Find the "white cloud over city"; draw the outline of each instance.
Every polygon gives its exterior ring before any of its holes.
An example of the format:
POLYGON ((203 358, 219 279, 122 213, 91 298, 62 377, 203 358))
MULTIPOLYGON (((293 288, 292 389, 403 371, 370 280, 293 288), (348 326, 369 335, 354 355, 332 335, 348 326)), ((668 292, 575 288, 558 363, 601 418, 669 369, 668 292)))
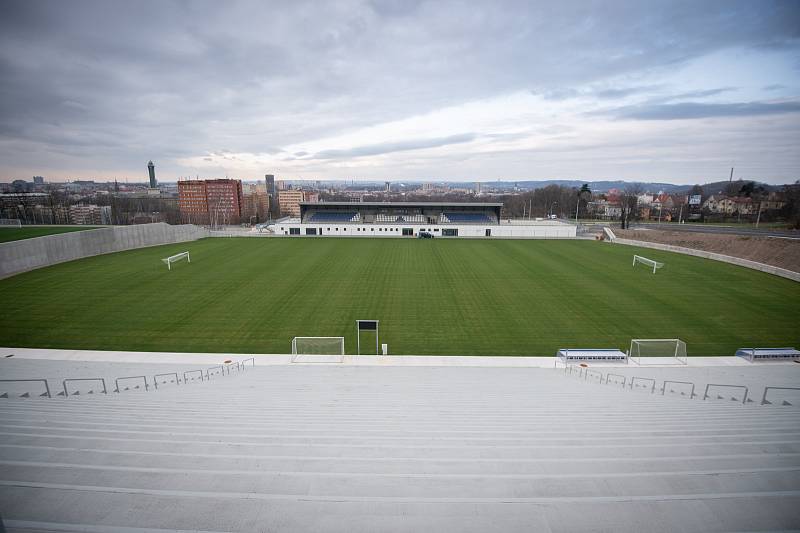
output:
POLYGON ((146 161, 154 159, 162 181, 182 176, 256 178, 268 172, 287 179, 467 180, 582 179, 670 180, 679 184, 724 179, 732 165, 740 177, 781 184, 800 179, 800 4, 794 2, 614 2, 599 4, 568 2, 223 2, 5 2, 0 5, 0 181, 42 175, 55 179, 144 179, 146 161))

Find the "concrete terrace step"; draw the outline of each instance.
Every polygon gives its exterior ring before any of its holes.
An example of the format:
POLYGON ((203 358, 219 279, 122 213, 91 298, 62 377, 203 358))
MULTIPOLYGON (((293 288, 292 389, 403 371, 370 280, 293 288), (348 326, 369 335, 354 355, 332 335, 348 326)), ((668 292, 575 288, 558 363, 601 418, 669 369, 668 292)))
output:
POLYGON ((2 445, 2 460, 13 461, 67 462, 86 465, 141 466, 143 462, 149 467, 166 469, 215 470, 247 470, 255 472, 320 473, 412 474, 433 473, 461 475, 495 474, 499 475, 552 474, 570 474, 654 472, 667 472, 706 468, 713 469, 792 467, 800 466, 800 452, 768 454, 762 453, 741 454, 716 452, 703 455, 680 455, 638 458, 614 456, 598 461, 594 458, 565 456, 556 454, 523 460, 506 458, 500 455, 492 457, 466 460, 454 458, 435 459, 429 458, 406 459, 394 457, 365 458, 299 457, 222 453, 203 454, 187 452, 153 451, 148 452, 52 446, 2 445))
MULTIPOLYGON (((374 531, 600 530, 627 531, 789 529, 800 522, 800 409, 654 395, 580 380, 549 369, 324 367, 275 367, 205 381, 121 394, 0 400, 0 513, 10 521, 9 531, 71 530, 104 531, 120 527, 231 531, 275 530, 374 531)), ((114 364, 81 369, 113 374, 114 364)), ((159 374, 157 366, 130 368, 125 369, 159 374)))
POLYGON ((433 435, 395 435, 385 436, 363 435, 304 435, 290 436, 278 435, 268 432, 233 432, 228 428, 188 428, 181 430, 174 428, 164 428, 140 430, 129 428, 87 428, 81 425, 64 426, 63 421, 39 425, 23 423, 0 424, 0 431, 6 434, 23 433, 40 434, 44 432, 55 437, 83 437, 140 440, 168 440, 202 442, 218 441, 223 436, 227 442, 256 442, 263 445, 316 446, 341 446, 354 447, 396 445, 423 445, 434 442, 438 445, 455 444, 459 446, 493 446, 497 447, 529 445, 577 445, 594 444, 602 446, 613 445, 649 445, 653 444, 674 445, 689 443, 699 443, 758 442, 778 439, 783 440, 800 441, 800 428, 772 428, 764 430, 723 434, 647 435, 633 435, 621 430, 615 435, 599 435, 589 432, 552 435, 538 434, 503 438, 495 435, 477 437, 433 435))
POLYGON ((596 473, 505 475, 404 474, 365 474, 275 473, 217 469, 197 470, 164 469, 148 467, 90 466, 65 463, 17 462, 1 461, 4 483, 13 485, 18 482, 145 489, 156 487, 162 491, 224 493, 251 493, 267 495, 357 498, 377 497, 422 498, 451 498, 456 483, 460 494, 472 499, 513 497, 520 498, 585 497, 602 493, 606 497, 665 496, 717 493, 794 491, 800 481, 800 467, 768 468, 740 468, 725 470, 708 470, 636 473, 596 473))

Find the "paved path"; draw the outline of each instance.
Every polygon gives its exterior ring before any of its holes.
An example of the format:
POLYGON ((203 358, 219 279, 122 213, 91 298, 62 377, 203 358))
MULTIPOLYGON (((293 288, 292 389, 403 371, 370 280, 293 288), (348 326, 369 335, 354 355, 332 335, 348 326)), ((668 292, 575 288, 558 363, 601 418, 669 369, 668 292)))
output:
POLYGON ((768 228, 760 228, 735 226, 711 225, 675 224, 659 224, 633 224, 631 228, 635 230, 655 229, 669 231, 691 232, 700 233, 744 235, 783 238, 800 239, 800 231, 783 230, 768 228))
MULTIPOLYGON (((229 359, 258 358, 258 365, 280 365, 293 364, 293 356, 284 354, 243 354, 154 352, 106 351, 47 349, 0 347, 0 359, 13 355, 13 359, 38 359, 148 363, 163 363, 211 365, 218 364, 229 359)), ((553 368, 559 366, 563 368, 563 364, 554 357, 484 356, 432 356, 428 355, 416 356, 361 356, 347 355, 342 357, 316 356, 301 356, 299 363, 338 362, 345 365, 372 366, 437 366, 522 367, 553 368)), ((749 362, 739 357, 728 356, 724 357, 689 357, 687 366, 751 366, 749 362)), ((674 358, 653 358, 647 358, 647 366, 675 366, 674 358)), ((599 366, 619 366, 612 363, 599 366)))

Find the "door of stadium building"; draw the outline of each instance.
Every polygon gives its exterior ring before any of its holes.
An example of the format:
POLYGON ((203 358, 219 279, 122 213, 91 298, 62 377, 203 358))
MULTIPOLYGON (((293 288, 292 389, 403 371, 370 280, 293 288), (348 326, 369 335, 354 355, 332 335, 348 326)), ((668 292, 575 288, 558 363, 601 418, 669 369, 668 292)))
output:
POLYGON ((402 235, 405 236, 413 236, 413 228, 402 228, 402 235))

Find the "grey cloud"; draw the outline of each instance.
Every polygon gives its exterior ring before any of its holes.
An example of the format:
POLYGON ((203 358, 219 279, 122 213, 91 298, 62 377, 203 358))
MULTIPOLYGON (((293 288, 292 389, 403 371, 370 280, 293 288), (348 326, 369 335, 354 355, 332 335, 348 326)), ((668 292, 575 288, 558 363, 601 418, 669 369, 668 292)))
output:
POLYGON ((649 86, 630 87, 622 88, 609 88, 595 91, 593 94, 598 98, 605 99, 613 99, 622 98, 633 95, 638 94, 651 92, 658 89, 660 86, 649 85, 649 86))
MULTIPOLYGON (((604 80, 630 75, 635 81, 642 74, 732 47, 797 50, 800 34, 797 2, 731 0, 574 3, 557 0, 472 3, 387 0, 314 2, 307 0, 165 2, 158 0, 111 0, 56 2, 41 0, 5 0, 0 3, 0 141, 0 179, 13 177, 7 169, 23 169, 34 175, 40 160, 58 161, 33 155, 68 150, 76 157, 65 161, 63 171, 80 170, 79 164, 140 172, 141 160, 204 155, 228 146, 233 152, 263 152, 265 147, 296 145, 466 102, 536 87, 544 93, 563 98, 592 86, 601 100, 641 93, 649 87, 607 87, 604 80)), ((184 175, 195 171, 165 160, 159 168, 184 175)))
POLYGON ((625 106, 592 113, 594 114, 611 116, 618 119, 649 120, 667 120, 727 117, 738 117, 783 114, 800 112, 800 102, 792 101, 788 102, 770 103, 760 102, 716 103, 682 102, 681 103, 625 106))
POLYGON ((693 98, 705 98, 710 96, 714 96, 738 90, 738 87, 722 87, 713 89, 685 92, 672 95, 664 98, 670 100, 683 100, 693 98))
POLYGON ((612 87, 600 86, 591 86, 580 88, 558 88, 550 90, 538 91, 532 91, 532 94, 541 96, 545 99, 555 101, 564 100, 581 97, 589 97, 599 99, 619 99, 634 95, 653 92, 662 87, 659 85, 647 85, 643 86, 612 87))
POLYGON ((471 133, 465 133, 451 136, 426 139, 418 139, 368 145, 341 150, 325 150, 315 154, 310 158, 317 159, 336 159, 367 156, 382 155, 397 152, 439 147, 449 145, 470 142, 476 138, 475 134, 471 133))

